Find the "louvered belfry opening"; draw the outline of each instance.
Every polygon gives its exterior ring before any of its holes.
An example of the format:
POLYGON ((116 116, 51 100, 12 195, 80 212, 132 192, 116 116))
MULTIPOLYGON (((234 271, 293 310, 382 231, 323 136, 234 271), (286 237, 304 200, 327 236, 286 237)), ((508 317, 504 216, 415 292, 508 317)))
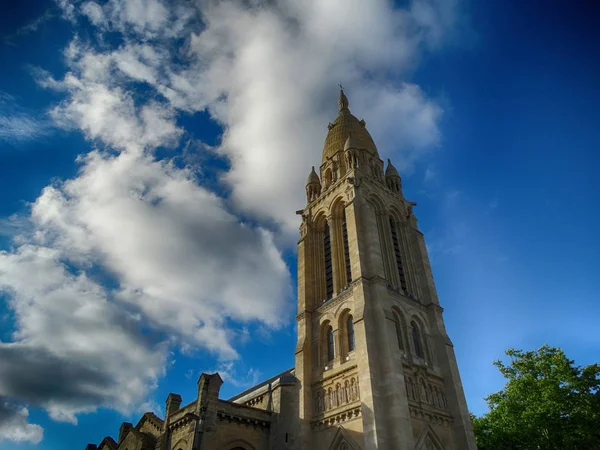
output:
POLYGON ((400 280, 402 290, 406 293, 407 291, 407 287, 406 280, 403 267, 402 259, 396 226, 392 218, 390 218, 390 222, 391 232, 394 250, 397 268, 400 280))
POLYGON ((352 274, 351 272, 350 257, 347 228, 346 221, 346 216, 345 211, 342 217, 342 231, 344 251, 345 264, 346 272, 347 284, 349 285, 352 280, 352 274))
POLYGON ((332 255, 331 248, 331 242, 330 229, 329 224, 326 223, 324 233, 324 251, 325 269, 326 291, 326 300, 332 299, 334 290, 333 279, 332 255))

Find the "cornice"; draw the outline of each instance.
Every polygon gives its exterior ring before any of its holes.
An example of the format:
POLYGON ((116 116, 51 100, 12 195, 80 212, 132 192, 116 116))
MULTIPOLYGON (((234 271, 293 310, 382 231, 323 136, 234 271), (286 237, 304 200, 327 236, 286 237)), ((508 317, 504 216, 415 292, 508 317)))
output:
POLYGON ((220 421, 225 421, 231 423, 235 423, 240 425, 249 426, 256 428, 270 428, 270 422, 268 421, 262 420, 255 418, 242 417, 229 413, 222 411, 218 411, 217 415, 220 421))

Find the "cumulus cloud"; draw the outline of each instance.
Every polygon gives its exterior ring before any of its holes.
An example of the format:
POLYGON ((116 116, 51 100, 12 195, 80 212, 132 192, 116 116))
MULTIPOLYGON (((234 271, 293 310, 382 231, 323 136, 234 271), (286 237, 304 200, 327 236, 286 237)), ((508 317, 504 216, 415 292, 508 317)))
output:
POLYGON ((274 327, 282 326, 290 295, 289 274, 268 230, 243 223, 229 211, 221 198, 197 184, 193 170, 177 167, 173 160, 156 160, 150 150, 175 144, 181 133, 168 106, 149 103, 136 107, 129 94, 111 83, 101 84, 101 67, 110 70, 101 57, 95 62, 88 53, 85 66, 77 66, 61 83, 70 96, 51 112, 59 123, 80 129, 90 139, 108 147, 107 151, 96 150, 80 158, 81 169, 78 177, 47 187, 31 207, 31 233, 17 237, 22 244, 11 252, 0 253, 0 286, 11 298, 9 305, 17 317, 13 342, 1 344, 0 394, 45 408, 54 419, 76 422, 76 414, 104 406, 126 411, 147 400, 148 391, 164 373, 167 345, 208 349, 226 360, 238 357, 232 343, 236 337, 230 323, 254 321, 274 327))
POLYGON ((341 80, 347 86, 352 110, 366 119, 383 156, 395 156, 400 167, 410 166, 419 155, 439 142, 438 122, 443 111, 414 84, 388 81, 406 76, 413 67, 421 48, 439 45, 439 38, 453 21, 455 11, 447 5, 441 9, 434 2, 414 1, 408 10, 393 10, 387 1, 360 2, 334 1, 279 1, 271 9, 262 4, 253 9, 236 2, 221 2, 203 10, 206 26, 202 32, 192 35, 188 52, 189 66, 186 71, 172 71, 159 89, 175 107, 192 110, 207 108, 226 128, 220 149, 232 162, 231 170, 224 177, 232 189, 232 196, 237 206, 264 219, 275 220, 289 236, 295 236, 297 221, 289 205, 304 205, 303 183, 309 167, 319 163, 327 124, 336 115, 335 84, 341 80))
MULTIPOLYGON (((64 99, 49 111, 57 125, 82 132, 95 149, 79 157, 80 170, 76 177, 49 185, 32 204, 27 224, 15 237, 13 250, 0 253, 0 289, 7 297, 16 322, 10 342, 0 342, 0 394, 11 402, 44 408, 54 419, 76 422, 77 414, 105 406, 125 412, 152 401, 149 395, 164 373, 170 347, 199 348, 212 352, 224 361, 218 366, 235 381, 236 344, 244 339, 247 323, 272 329, 287 324, 292 305, 290 275, 279 251, 297 237, 295 210, 304 205, 303 182, 309 167, 319 162, 327 124, 336 115, 335 83, 346 83, 353 112, 365 118, 383 156, 392 156, 399 167, 407 167, 439 142, 440 107, 416 85, 399 79, 409 75, 421 53, 440 47, 456 13, 451 3, 415 0, 405 9, 395 9, 386 1, 346 1, 205 2, 194 8, 190 3, 147 0, 97 2, 57 0, 65 18, 94 25, 98 40, 85 41, 75 36, 64 53, 69 72, 57 79, 39 69, 36 73, 40 85, 63 93, 64 99), (178 154, 185 131, 178 122, 180 115, 206 110, 225 130, 217 149, 208 149, 228 158, 231 167, 220 179, 232 190, 227 200, 212 192, 196 176, 211 167, 184 166, 178 154), (102 38, 107 31, 122 33, 117 46, 102 38), (158 148, 171 148, 174 157, 156 157, 158 148)), ((26 409, 10 416, 31 433, 38 429, 26 422, 26 409)), ((242 379, 255 381, 254 370, 242 379)))
POLYGON ((95 22, 101 23, 100 30, 115 29, 125 33, 125 45, 100 55, 74 41, 68 54, 91 79, 98 76, 125 77, 149 85, 167 101, 169 107, 189 112, 206 110, 226 129, 218 151, 230 160, 232 169, 222 177, 231 189, 236 208, 261 220, 273 221, 291 244, 297 234, 297 219, 293 212, 304 203, 303 182, 309 167, 319 163, 327 125, 336 115, 336 85, 340 80, 347 86, 352 110, 366 120, 383 157, 394 157, 398 168, 409 168, 424 153, 440 143, 438 123, 444 111, 414 83, 398 81, 410 75, 422 52, 439 48, 450 33, 458 15, 455 1, 414 0, 406 9, 395 9, 385 0, 368 2, 335 0, 298 2, 290 0, 274 2, 206 2, 197 12, 176 1, 167 13, 153 14, 167 6, 157 0, 126 2, 113 0, 101 6, 93 2, 85 2, 80 10, 95 22), (203 26, 193 25, 196 16, 201 16, 203 26), (185 46, 175 46, 183 38, 188 38, 185 46))
POLYGON ((219 197, 197 185, 189 171, 176 168, 172 163, 155 161, 149 156, 127 152, 113 157, 94 152, 87 156, 79 177, 58 187, 48 187, 32 207, 32 217, 37 225, 37 237, 57 249, 71 261, 81 263, 99 263, 118 276, 121 285, 120 298, 136 306, 154 323, 194 345, 211 349, 230 357, 235 355, 223 325, 226 318, 242 321, 258 320, 273 326, 281 325, 280 313, 289 299, 288 273, 269 231, 242 223, 228 211, 219 197))
POLYGON ((25 244, 12 253, 0 252, 0 288, 10 295, 10 306, 15 316, 15 330, 10 343, 0 342, 0 356, 3 362, 0 368, 0 395, 19 399, 33 405, 44 407, 54 419, 76 422, 74 413, 94 410, 99 406, 108 406, 125 411, 147 395, 146 389, 162 374, 166 357, 165 349, 157 339, 140 333, 136 316, 119 307, 104 288, 92 280, 83 271, 73 275, 61 260, 60 251, 39 245, 25 244))
POLYGON ((27 408, 18 406, 10 402, 6 399, 0 396, 0 443, 4 440, 9 440, 19 442, 30 442, 36 444, 42 440, 43 435, 43 431, 42 427, 36 424, 28 423, 28 419, 29 412, 27 408))

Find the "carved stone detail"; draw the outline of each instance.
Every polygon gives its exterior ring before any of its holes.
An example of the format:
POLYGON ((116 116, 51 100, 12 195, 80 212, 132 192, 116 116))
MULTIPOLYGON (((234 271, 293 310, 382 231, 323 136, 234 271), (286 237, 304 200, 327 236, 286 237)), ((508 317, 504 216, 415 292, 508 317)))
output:
POLYGON ((341 411, 339 413, 329 416, 314 420, 311 424, 313 428, 326 428, 332 426, 338 425, 349 420, 359 417, 361 414, 361 409, 359 405, 355 407, 341 411))

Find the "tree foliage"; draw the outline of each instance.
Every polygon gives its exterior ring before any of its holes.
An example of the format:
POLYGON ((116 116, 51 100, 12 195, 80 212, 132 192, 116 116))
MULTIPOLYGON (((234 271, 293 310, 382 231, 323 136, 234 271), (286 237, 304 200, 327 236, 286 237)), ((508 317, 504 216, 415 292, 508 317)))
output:
POLYGON ((534 351, 524 352, 520 350, 510 349, 505 352, 512 359, 507 366, 500 361, 493 362, 507 380, 503 390, 490 395, 486 398, 490 411, 481 417, 472 416, 474 430, 479 450, 600 450, 600 364, 593 364, 585 367, 575 366, 573 361, 568 359, 562 350, 545 345, 534 351))

